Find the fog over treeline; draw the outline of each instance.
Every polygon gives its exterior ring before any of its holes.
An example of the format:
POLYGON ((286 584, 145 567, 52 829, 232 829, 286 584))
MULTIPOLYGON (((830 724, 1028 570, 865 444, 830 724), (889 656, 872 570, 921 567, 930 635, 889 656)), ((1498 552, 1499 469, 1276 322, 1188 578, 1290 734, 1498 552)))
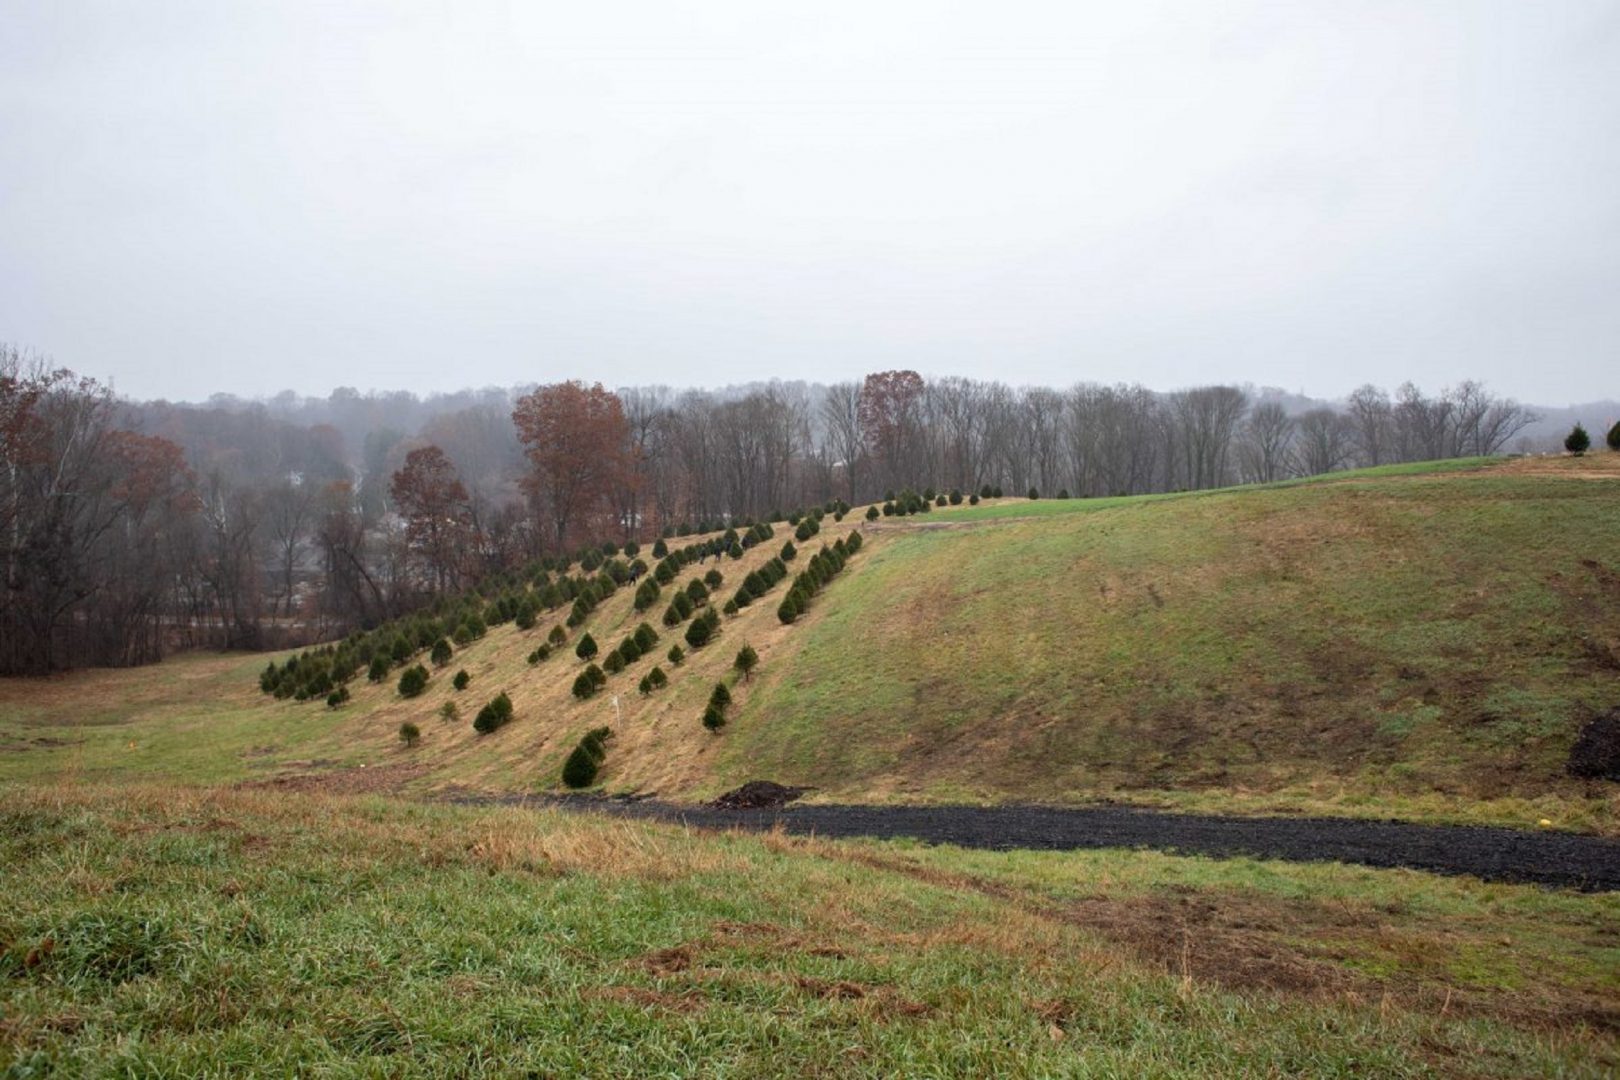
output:
POLYGON ((1574 418, 1601 434, 1620 414, 1613 402, 1566 410, 1527 408, 1473 381, 1442 388, 1364 386, 1342 402, 1316 401, 1276 390, 1216 384, 1160 392, 1140 385, 1033 387, 893 370, 830 385, 774 381, 704 390, 563 383, 430 396, 340 389, 321 399, 286 393, 259 402, 218 395, 199 405, 121 400, 106 387, 12 348, 0 350, 0 537, 6 568, 0 672, 41 672, 74 665, 142 663, 185 647, 257 648, 310 642, 365 627, 506 572, 560 568, 586 544, 638 541, 784 513, 835 500, 864 505, 904 489, 1086 497, 1200 489, 1415 460, 1555 449, 1574 418))

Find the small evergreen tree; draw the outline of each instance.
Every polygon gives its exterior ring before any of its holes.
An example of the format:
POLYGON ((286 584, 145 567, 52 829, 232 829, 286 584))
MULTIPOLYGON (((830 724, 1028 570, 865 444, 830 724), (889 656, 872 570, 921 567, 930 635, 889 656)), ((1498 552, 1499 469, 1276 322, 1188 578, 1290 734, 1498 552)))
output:
POLYGON ((1576 456, 1582 456, 1590 446, 1590 437, 1581 424, 1577 423, 1566 438, 1564 443, 1565 449, 1576 456))
POLYGON ((591 681, 594 686, 599 689, 605 685, 607 680, 606 675, 601 667, 593 663, 587 667, 584 673, 591 681))
POLYGON ((401 723, 398 732, 400 738, 407 748, 415 747, 419 741, 421 733, 419 727, 413 722, 408 720, 401 723))
POLYGON ((876 504, 868 507, 865 513, 865 518, 869 521, 875 520, 880 516, 880 512, 876 504))
POLYGON ((453 679, 453 686, 458 691, 465 690, 470 683, 471 677, 465 668, 457 672, 453 679))
POLYGON ((667 685, 669 679, 660 666, 656 666, 649 672, 648 677, 654 689, 660 689, 667 685))
POLYGON ((597 655, 598 647, 593 637, 587 631, 579 640, 575 648, 576 656, 583 660, 589 661, 597 655))
POLYGON ((1039 493, 1037 489, 1032 486, 1027 493, 1027 498, 1031 500, 1039 500, 1039 493))
POLYGON ((659 640, 659 636, 649 624, 642 622, 637 628, 634 634, 634 639, 642 654, 649 653, 659 640))
POLYGON ((641 678, 638 684, 638 691, 642 696, 646 696, 650 694, 653 688, 650 673, 641 678))
POLYGON ((599 763, 588 747, 582 741, 570 754, 563 765, 562 776, 563 783, 574 790, 588 787, 594 783, 599 770, 599 763))
POLYGON ((453 722, 459 718, 459 709, 455 701, 446 701, 441 706, 439 712, 440 717, 446 721, 453 722))
POLYGON ((711 732, 718 732, 726 723, 723 712, 712 705, 706 708, 702 718, 703 726, 711 732))
POLYGON ((503 726, 511 720, 513 711, 512 704, 508 696, 503 692, 483 707, 476 716, 473 724, 475 731, 481 734, 487 734, 503 726))
POLYGON ((554 647, 562 645, 566 642, 567 634, 563 627, 559 626, 554 626, 548 635, 548 642, 554 647))
POLYGON ((1611 451, 1620 451, 1620 421, 1617 421, 1608 431, 1606 437, 1606 444, 1611 451))
POLYGON ((725 616, 735 616, 739 610, 737 602, 733 599, 727 601, 723 608, 725 616))
POLYGON ((452 647, 449 641, 443 637, 439 637, 432 645, 430 656, 431 662, 437 667, 444 667, 452 657, 453 653, 452 647))
POLYGON ((387 658, 380 655, 373 658, 368 671, 368 680, 374 683, 379 683, 387 677, 391 666, 387 658))
POLYGON ((671 646, 666 656, 673 666, 680 666, 684 660, 685 656, 685 651, 677 644, 671 646))
POLYGON ((716 683, 709 700, 709 706, 718 708, 723 711, 731 704, 732 698, 726 685, 722 682, 716 683))
POLYGON ((703 647, 708 641, 710 637, 710 627, 706 618, 693 619, 684 636, 688 646, 695 649, 703 647))
POLYGON ((669 553, 665 540, 661 537, 655 541, 651 553, 655 559, 662 559, 667 557, 669 553))
POLYGON ((712 591, 720 588, 724 579, 722 573, 717 569, 710 569, 704 576, 703 580, 706 584, 709 590, 712 591))
POLYGON ((781 551, 780 558, 784 561, 791 561, 796 558, 797 550, 791 541, 787 541, 781 551))
POLYGON ((624 669, 626 663, 621 651, 616 649, 608 654, 601 665, 607 674, 617 674, 624 669))
POLYGON ((751 645, 745 644, 738 653, 734 661, 734 666, 743 676, 746 681, 749 677, 751 672, 758 664, 758 655, 751 645))
POLYGON ((337 689, 328 694, 326 699, 326 703, 329 708, 335 710, 339 708, 350 699, 350 690, 345 686, 337 689))
POLYGON ((980 494, 974 493, 969 498, 969 504, 974 506, 978 505, 981 500, 980 494))
POLYGON ((427 669, 418 664, 408 669, 401 675, 398 685, 398 691, 401 696, 407 698, 413 698, 419 696, 426 688, 429 676, 427 669))

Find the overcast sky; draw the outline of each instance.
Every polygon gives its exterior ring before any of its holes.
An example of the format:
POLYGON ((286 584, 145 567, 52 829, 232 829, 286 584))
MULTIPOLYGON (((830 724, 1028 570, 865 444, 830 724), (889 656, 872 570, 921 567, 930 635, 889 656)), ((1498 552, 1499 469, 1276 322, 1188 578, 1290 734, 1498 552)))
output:
POLYGON ((1132 380, 1160 389, 1230 380, 1336 397, 1364 381, 1438 388, 1471 375, 1525 401, 1556 405, 1620 393, 1620 2, 1502 2, 1054 3, 432 3, 9 0, 0 6, 0 337, 145 398, 328 391, 336 385, 426 391, 576 378, 710 386, 772 377, 829 380, 895 367, 1044 384, 1132 380))

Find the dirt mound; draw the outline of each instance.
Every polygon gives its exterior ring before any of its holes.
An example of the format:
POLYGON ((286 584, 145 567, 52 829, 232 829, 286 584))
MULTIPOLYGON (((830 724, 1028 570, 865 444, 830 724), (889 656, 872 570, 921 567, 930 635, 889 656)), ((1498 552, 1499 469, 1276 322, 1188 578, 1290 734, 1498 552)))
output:
POLYGON ((769 809, 783 806, 795 800, 811 789, 786 786, 769 781, 755 780, 716 798, 708 805, 717 809, 769 809))
POLYGON ((1572 775, 1583 778, 1598 778, 1620 781, 1620 706, 1591 719, 1580 732, 1570 752, 1566 770, 1572 775))

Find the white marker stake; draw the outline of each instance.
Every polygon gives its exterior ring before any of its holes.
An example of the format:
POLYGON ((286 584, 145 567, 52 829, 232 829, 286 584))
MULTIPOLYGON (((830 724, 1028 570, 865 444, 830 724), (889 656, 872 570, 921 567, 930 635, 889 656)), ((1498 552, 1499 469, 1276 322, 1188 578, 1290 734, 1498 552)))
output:
POLYGON ((614 695, 612 701, 615 711, 615 724, 619 725, 622 720, 619 697, 618 695, 614 695))

